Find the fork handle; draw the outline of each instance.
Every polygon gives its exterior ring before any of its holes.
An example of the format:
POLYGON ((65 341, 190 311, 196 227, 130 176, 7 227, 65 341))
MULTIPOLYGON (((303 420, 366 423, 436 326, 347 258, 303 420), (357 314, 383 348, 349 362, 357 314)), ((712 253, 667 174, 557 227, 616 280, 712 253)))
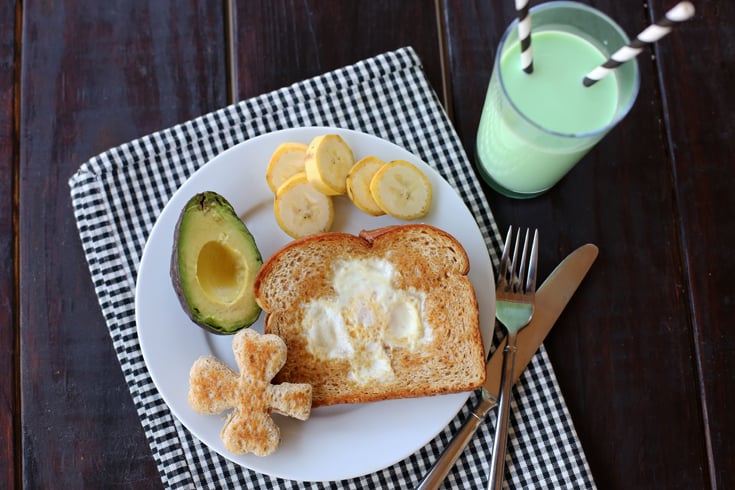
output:
POLYGON ((458 458, 462 453, 476 431, 479 425, 484 419, 489 410, 495 406, 496 402, 494 397, 487 398, 483 397, 473 408, 461 427, 444 450, 431 469, 420 483, 416 490, 436 490, 442 483, 458 458))
POLYGON ((507 338, 507 343, 503 353, 503 365, 501 379, 501 385, 498 414, 494 439, 488 488, 495 490, 499 490, 502 486, 504 474, 504 467, 507 439, 510 408, 511 391, 513 383, 515 361, 517 350, 517 332, 509 332, 507 338))

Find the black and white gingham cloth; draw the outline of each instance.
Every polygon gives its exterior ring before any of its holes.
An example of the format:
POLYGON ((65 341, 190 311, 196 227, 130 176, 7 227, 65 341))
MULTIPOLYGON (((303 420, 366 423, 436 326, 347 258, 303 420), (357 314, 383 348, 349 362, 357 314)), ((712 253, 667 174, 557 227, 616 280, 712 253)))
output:
MULTIPOLYGON (((413 488, 427 472, 478 399, 476 393, 452 423, 428 445, 409 458, 379 472, 351 480, 328 483, 305 483, 271 478, 236 465, 203 445, 172 415, 152 382, 143 360, 136 331, 134 305, 136 274, 143 248, 155 220, 173 193, 196 169, 229 147, 258 135, 290 127, 327 126, 347 128, 369 133, 402 146, 436 169, 462 197, 479 224, 495 264, 502 244, 492 215, 461 144, 422 69, 419 58, 411 48, 404 48, 250 99, 112 149, 84 163, 70 181, 74 211, 93 282, 121 366, 166 488, 413 488)), ((594 483, 546 353, 542 346, 514 390, 506 472, 509 488, 594 488, 594 483)), ((494 410, 478 431, 445 482, 445 488, 486 488, 495 417, 494 410)))

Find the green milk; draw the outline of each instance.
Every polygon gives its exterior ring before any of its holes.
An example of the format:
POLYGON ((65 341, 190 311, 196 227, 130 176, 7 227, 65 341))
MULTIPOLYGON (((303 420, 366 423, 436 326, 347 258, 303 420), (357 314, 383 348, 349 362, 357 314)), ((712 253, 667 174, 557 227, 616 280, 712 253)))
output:
POLYGON ((558 31, 547 31, 532 36, 532 45, 536 56, 533 73, 528 75, 519 68, 520 48, 517 44, 504 54, 501 64, 502 79, 509 97, 518 110, 534 123, 550 131, 567 134, 574 134, 598 131, 611 123, 616 109, 618 97, 617 83, 614 76, 609 76, 590 87, 584 87, 582 80, 589 71, 605 61, 605 56, 592 45, 578 36, 558 31))
POLYGON ((533 197, 546 191, 562 178, 629 110, 637 94, 639 81, 637 65, 631 62, 590 87, 583 86, 583 79, 591 71, 605 62, 610 53, 628 42, 627 37, 611 20, 594 9, 574 2, 554 2, 531 9, 532 26, 533 73, 527 74, 521 68, 520 44, 514 24, 510 26, 499 47, 477 133, 477 166, 482 177, 499 192, 512 197, 533 197), (604 46, 604 54, 597 46, 604 46), (587 39, 596 39, 594 44, 587 39))
POLYGON ((545 191, 556 183, 603 136, 579 138, 573 136, 601 132, 612 122, 618 103, 618 88, 615 76, 609 76, 590 87, 584 87, 582 80, 587 73, 604 62, 606 57, 590 43, 575 35, 559 31, 547 31, 533 34, 534 72, 528 75, 520 68, 520 44, 516 43, 505 52, 500 62, 501 84, 495 71, 491 80, 478 131, 477 147, 480 169, 497 184, 515 193, 536 193, 545 191), (539 130, 528 130, 529 123, 539 130))

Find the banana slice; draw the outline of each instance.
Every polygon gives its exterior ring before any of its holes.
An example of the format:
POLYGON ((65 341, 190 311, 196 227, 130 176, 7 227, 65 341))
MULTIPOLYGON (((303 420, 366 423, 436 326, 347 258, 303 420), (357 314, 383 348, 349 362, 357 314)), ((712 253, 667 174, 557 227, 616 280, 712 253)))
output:
POLYGON ((370 184, 372 179, 375 174, 386 162, 374 156, 369 156, 360 160, 352 167, 347 176, 346 181, 346 187, 347 195, 356 207, 366 213, 373 216, 379 216, 385 214, 373 198, 370 191, 370 184))
POLYGON ((305 165, 305 170, 308 180, 318 190, 327 195, 340 195, 346 193, 346 178, 349 171, 354 164, 354 157, 351 149, 339 135, 333 134, 317 136, 309 144, 306 152, 305 165))
POLYGON ((320 192, 309 183, 305 173, 301 172, 291 177, 277 189, 274 205, 275 218, 279 226, 289 235, 294 238, 298 238, 309 235, 328 231, 331 227, 334 216, 334 211, 332 198, 320 192))
POLYGON ((279 145, 274 152, 270 160, 266 170, 266 181, 274 194, 277 190, 287 179, 296 174, 304 171, 304 163, 307 147, 304 143, 287 142, 279 145))
POLYGON ((404 160, 396 160, 387 163, 378 170, 371 181, 370 191, 378 206, 388 215, 405 220, 410 220, 422 217, 428 213, 432 197, 432 186, 424 173, 414 165, 404 160))

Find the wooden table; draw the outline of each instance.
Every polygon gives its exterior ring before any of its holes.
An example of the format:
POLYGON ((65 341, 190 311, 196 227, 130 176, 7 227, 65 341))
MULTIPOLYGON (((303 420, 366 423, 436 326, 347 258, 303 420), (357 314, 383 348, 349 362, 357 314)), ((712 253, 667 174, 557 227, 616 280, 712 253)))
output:
MULTIPOLYGON (((84 2, 0 0, 0 373, 0 488, 154 488, 162 486, 93 291, 72 212, 67 181, 83 161, 109 148, 222 107, 237 99, 248 98, 400 46, 415 47, 469 154, 473 155, 476 129, 497 42, 513 14, 512 1, 408 0, 401 1, 241 1, 233 8, 235 51, 228 50, 228 3, 208 1, 84 2)), ((633 111, 558 185, 542 197, 526 201, 507 199, 486 188, 486 194, 501 228, 513 223, 540 227, 542 276, 567 252, 583 242, 599 244, 600 259, 545 343, 598 487, 603 488, 735 488, 735 333, 734 255, 735 166, 732 162, 735 106, 735 2, 704 0, 696 2, 698 16, 640 57, 641 90, 633 111)), ((673 4, 663 0, 600 0, 589 3, 609 14, 632 36, 673 4)))

